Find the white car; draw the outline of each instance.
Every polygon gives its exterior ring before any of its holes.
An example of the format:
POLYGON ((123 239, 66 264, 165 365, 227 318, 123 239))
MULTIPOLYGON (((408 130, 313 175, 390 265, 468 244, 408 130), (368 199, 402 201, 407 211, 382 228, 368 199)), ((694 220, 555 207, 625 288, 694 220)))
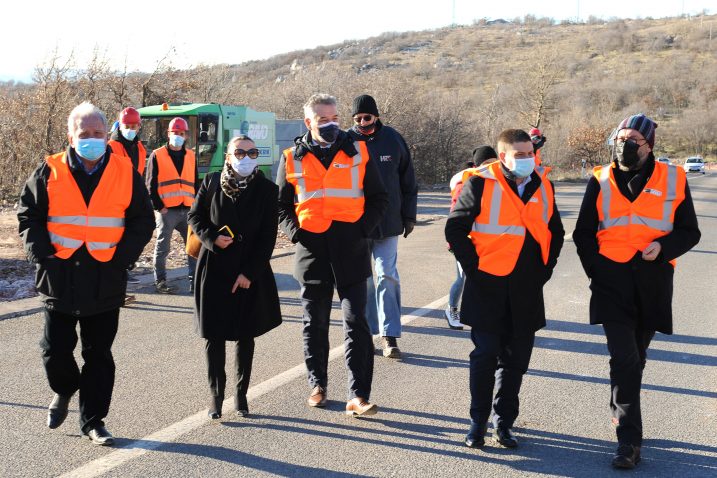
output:
POLYGON ((700 172, 705 175, 705 168, 703 158, 698 156, 693 157, 688 157, 684 164, 684 170, 686 173, 693 172, 700 172))

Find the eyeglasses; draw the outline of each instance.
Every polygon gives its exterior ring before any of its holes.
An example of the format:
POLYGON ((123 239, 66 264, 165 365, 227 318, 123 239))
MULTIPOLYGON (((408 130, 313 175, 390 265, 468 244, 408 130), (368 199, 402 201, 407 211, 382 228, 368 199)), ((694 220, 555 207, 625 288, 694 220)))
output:
POLYGON ((618 143, 624 143, 628 141, 632 141, 638 145, 638 147, 642 147, 643 145, 647 144, 647 140, 639 140, 635 138, 631 138, 627 137, 628 138, 617 138, 616 141, 618 143))
POLYGON ((255 148, 251 148, 253 149, 246 150, 246 151, 242 149, 236 149, 233 153, 233 154, 237 159, 241 159, 247 156, 252 159, 256 159, 259 155, 259 150, 255 148))
POLYGON ((353 118, 354 122, 358 124, 359 124, 363 121, 365 122, 369 122, 373 120, 374 116, 372 115, 358 115, 353 118))

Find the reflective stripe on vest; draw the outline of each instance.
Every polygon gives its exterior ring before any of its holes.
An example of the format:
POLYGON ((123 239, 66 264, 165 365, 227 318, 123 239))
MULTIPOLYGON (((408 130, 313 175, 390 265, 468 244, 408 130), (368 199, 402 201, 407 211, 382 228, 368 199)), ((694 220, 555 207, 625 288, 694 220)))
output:
POLYGON ((610 207, 612 200, 612 189, 610 183, 611 171, 612 167, 604 167, 600 170, 599 181, 600 187, 602 194, 602 209, 604 217, 599 223, 599 230, 602 230, 617 226, 626 226, 632 224, 637 224, 642 225, 665 232, 670 232, 673 228, 673 224, 670 219, 672 212, 674 201, 677 195, 677 168, 673 165, 664 165, 668 168, 667 173, 667 189, 662 212, 662 218, 658 219, 632 214, 628 216, 610 217, 610 207))
POLYGON ((326 197, 341 198, 354 198, 363 197, 364 192, 359 183, 359 173, 358 166, 362 163, 363 159, 360 146, 358 142, 354 142, 355 149, 358 153, 354 156, 351 168, 351 189, 326 188, 313 191, 307 191, 305 180, 302 174, 303 170, 302 160, 297 160, 292 154, 292 159, 294 168, 294 172, 297 176, 297 192, 295 202, 302 202, 310 199, 326 197))
POLYGON ((84 244, 93 258, 101 262, 107 262, 113 257, 116 247, 124 233, 125 222, 124 213, 131 200, 133 168, 126 158, 115 154, 111 154, 101 178, 90 199, 89 204, 86 203, 72 175, 63 152, 46 158, 51 173, 48 183, 48 210, 47 227, 49 237, 58 257, 66 260, 80 247, 84 244))

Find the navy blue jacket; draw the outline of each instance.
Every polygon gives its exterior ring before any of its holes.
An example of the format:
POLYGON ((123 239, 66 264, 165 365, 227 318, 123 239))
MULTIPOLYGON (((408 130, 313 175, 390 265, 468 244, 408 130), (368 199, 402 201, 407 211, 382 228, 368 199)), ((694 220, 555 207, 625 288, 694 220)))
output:
POLYGON ((404 138, 395 130, 376 120, 377 129, 371 135, 363 135, 354 127, 347 132, 354 141, 365 141, 368 149, 371 160, 375 162, 388 195, 388 208, 382 220, 372 233, 371 239, 380 239, 399 235, 403 233, 405 221, 416 222, 417 198, 417 186, 414 169, 409 150, 404 138))

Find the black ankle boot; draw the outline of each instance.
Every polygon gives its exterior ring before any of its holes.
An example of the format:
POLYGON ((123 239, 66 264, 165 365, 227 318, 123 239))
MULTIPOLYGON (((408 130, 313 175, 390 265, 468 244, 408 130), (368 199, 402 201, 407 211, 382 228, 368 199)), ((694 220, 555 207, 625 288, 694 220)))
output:
POLYGON ((237 393, 235 396, 235 408, 238 415, 242 417, 246 417, 249 413, 248 404, 247 400, 246 395, 237 393))
POLYGON ((218 396, 212 396, 210 399, 208 414, 209 417, 214 420, 221 418, 222 414, 221 412, 222 406, 223 400, 224 402, 224 397, 218 396))

